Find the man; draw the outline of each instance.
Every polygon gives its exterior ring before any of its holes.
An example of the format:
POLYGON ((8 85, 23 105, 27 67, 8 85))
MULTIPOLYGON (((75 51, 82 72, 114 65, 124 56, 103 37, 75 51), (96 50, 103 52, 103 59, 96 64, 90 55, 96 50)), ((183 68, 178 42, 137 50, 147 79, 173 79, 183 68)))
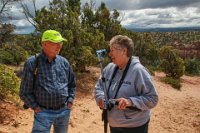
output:
POLYGON ((20 93, 20 97, 28 107, 30 107, 34 112, 34 121, 33 126, 32 133, 49 133, 52 124, 54 127, 54 133, 66 133, 68 129, 68 125, 69 121, 71 107, 72 107, 75 94, 75 76, 69 63, 64 57, 58 55, 62 47, 64 41, 66 41, 61 35, 58 31, 52 30, 48 30, 43 33, 42 38, 42 49, 38 57, 33 56, 28 59, 24 65, 23 76, 21 80, 20 93), (37 73, 34 78, 34 67, 38 60, 37 73))
POLYGON ((158 101, 158 95, 154 86, 150 75, 143 65, 140 62, 138 57, 132 56, 133 52, 133 42, 128 36, 117 35, 112 38, 110 42, 110 51, 109 55, 112 59, 112 63, 110 63, 104 68, 103 73, 105 80, 106 92, 102 91, 104 86, 101 78, 100 77, 96 85, 95 96, 96 101, 100 108, 104 109, 104 95, 107 95, 108 99, 111 99, 117 103, 114 107, 108 110, 108 119, 110 126, 110 133, 148 133, 148 126, 150 118, 150 110, 155 107, 158 101))

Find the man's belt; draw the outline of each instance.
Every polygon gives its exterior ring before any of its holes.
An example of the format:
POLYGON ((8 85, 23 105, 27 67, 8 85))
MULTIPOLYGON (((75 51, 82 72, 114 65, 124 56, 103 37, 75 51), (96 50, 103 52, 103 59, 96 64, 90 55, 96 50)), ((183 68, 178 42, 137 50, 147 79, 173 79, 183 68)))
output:
POLYGON ((59 106, 51 107, 50 107, 42 105, 38 105, 42 108, 52 110, 58 110, 63 108, 66 107, 66 103, 60 105, 59 106))

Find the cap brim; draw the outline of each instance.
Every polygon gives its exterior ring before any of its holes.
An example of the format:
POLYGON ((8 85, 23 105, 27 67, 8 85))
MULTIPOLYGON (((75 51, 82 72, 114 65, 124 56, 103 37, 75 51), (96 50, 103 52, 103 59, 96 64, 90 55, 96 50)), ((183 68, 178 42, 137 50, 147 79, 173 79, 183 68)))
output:
POLYGON ((63 42, 63 41, 67 42, 67 40, 63 38, 62 38, 58 40, 48 40, 54 43, 56 43, 63 42))

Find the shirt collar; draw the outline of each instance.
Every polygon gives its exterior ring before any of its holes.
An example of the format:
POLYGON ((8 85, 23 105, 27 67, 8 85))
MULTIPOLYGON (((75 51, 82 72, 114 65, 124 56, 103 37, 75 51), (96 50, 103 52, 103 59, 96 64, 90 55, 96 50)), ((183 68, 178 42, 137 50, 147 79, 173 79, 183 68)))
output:
POLYGON ((57 56, 56 54, 56 57, 50 62, 49 61, 46 55, 42 49, 40 53, 41 54, 42 60, 44 60, 46 63, 56 62, 57 58, 56 60, 57 56))

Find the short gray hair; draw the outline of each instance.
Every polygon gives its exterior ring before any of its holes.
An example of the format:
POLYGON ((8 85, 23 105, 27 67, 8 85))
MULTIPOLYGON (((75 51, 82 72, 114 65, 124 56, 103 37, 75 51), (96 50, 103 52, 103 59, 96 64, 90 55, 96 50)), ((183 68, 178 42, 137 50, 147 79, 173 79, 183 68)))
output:
POLYGON ((109 47, 110 46, 114 45, 112 44, 116 44, 120 47, 123 48, 127 48, 127 56, 130 57, 134 54, 133 53, 134 44, 132 40, 133 39, 131 39, 127 36, 119 35, 117 35, 113 37, 110 41, 109 47))

